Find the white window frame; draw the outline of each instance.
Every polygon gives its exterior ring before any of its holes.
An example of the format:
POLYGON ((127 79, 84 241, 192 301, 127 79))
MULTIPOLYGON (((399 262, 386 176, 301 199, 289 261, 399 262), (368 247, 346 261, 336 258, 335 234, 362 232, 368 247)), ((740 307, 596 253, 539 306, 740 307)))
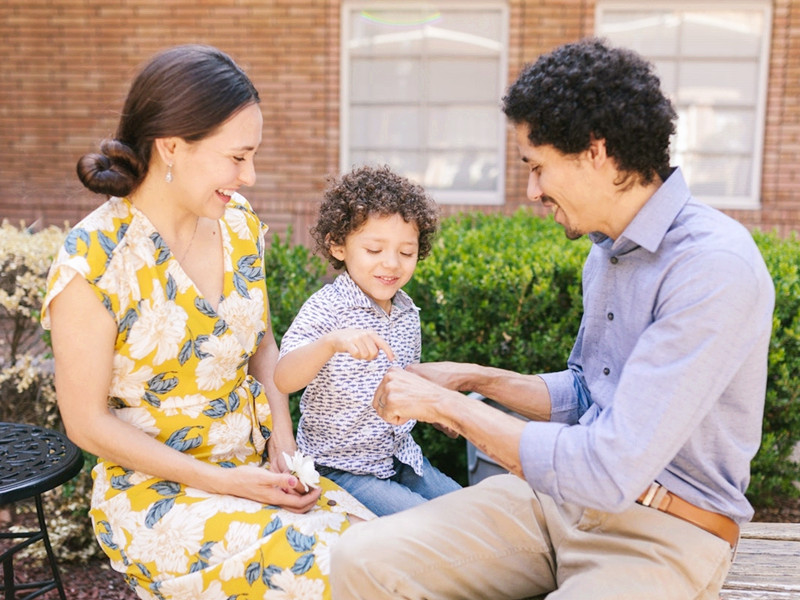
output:
MULTIPOLYGON (((351 67, 348 43, 350 36, 350 13, 355 10, 367 11, 376 10, 406 9, 417 6, 438 10, 457 9, 477 10, 486 9, 498 10, 501 16, 501 50, 497 86, 497 112, 501 113, 500 100, 505 91, 508 68, 509 10, 506 0, 439 0, 435 2, 411 0, 371 1, 345 0, 341 4, 340 74, 340 172, 348 172, 352 167, 350 140, 350 87, 351 67)), ((507 130, 505 117, 500 116, 496 140, 497 150, 497 187, 493 190, 429 190, 434 199, 442 204, 487 205, 501 205, 505 203, 506 143, 507 130)), ((420 151, 427 151, 427 147, 421 147, 420 151)))
MULTIPOLYGON (((682 1, 678 2, 655 1, 646 3, 634 0, 598 0, 595 17, 595 27, 598 35, 604 35, 600 30, 604 13, 619 10, 629 10, 642 12, 663 10, 676 11, 720 11, 753 10, 762 12, 764 21, 759 60, 758 89, 755 96, 753 136, 750 155, 752 175, 748 192, 743 195, 714 196, 697 194, 698 199, 712 206, 722 209, 744 209, 755 210, 761 208, 761 190, 768 82, 771 43, 772 3, 768 0, 734 0, 730 1, 716 0, 699 0, 695 2, 682 1)), ((636 49, 649 59, 657 59, 657 56, 648 55, 646 51, 636 49)), ((680 62, 686 58, 671 56, 669 57, 680 62)), ((673 99, 678 110, 677 100, 673 99)), ((614 37, 607 36, 613 42, 614 37)), ((691 188, 691 177, 688 182, 691 188)), ((691 103, 682 106, 692 106, 691 103)))

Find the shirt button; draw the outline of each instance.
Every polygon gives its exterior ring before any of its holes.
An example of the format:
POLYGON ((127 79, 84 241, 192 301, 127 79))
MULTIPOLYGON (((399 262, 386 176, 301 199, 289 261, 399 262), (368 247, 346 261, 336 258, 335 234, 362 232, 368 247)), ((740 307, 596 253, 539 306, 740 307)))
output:
POLYGON ((618 262, 618 258, 616 257, 611 257, 610 260, 611 264, 617 264, 618 262))
POLYGON ((608 375, 610 374, 610 369, 607 367, 603 369, 603 374, 607 376, 608 375))
POLYGON ((608 320, 613 320, 614 318, 614 314, 611 312, 610 311, 607 315, 608 320))

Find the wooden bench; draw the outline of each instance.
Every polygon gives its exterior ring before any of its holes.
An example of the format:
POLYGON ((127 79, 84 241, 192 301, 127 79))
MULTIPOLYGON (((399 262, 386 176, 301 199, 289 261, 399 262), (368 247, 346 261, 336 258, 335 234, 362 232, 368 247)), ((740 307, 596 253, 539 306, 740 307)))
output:
POLYGON ((800 523, 763 523, 753 522, 743 526, 736 556, 720 596, 721 600, 779 600, 800 599, 800 523))

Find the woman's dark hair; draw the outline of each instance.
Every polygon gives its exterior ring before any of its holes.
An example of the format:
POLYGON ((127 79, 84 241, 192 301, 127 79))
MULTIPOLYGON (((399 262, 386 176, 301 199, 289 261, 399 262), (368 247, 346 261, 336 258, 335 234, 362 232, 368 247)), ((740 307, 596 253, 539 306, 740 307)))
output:
POLYGON ((101 142, 100 153, 85 154, 77 163, 77 172, 81 181, 90 191, 117 196, 125 196, 135 190, 147 174, 154 140, 158 138, 177 136, 189 142, 199 141, 210 135, 234 114, 246 106, 260 101, 257 90, 244 72, 227 54, 213 47, 201 45, 181 45, 162 51, 149 61, 133 81, 123 108, 115 138, 101 142))
POLYGON ((432 242, 439 225, 438 207, 422 187, 391 171, 388 166, 376 167, 362 166, 339 178, 328 178, 329 185, 324 194, 316 224, 309 230, 316 244, 315 250, 320 253, 337 269, 341 269, 345 264, 330 254, 330 245, 343 245, 348 235, 360 229, 371 215, 388 216, 399 214, 405 222, 416 224, 419 232, 418 260, 422 260, 430 253, 432 242))
POLYGON ((627 174, 638 174, 643 184, 651 183, 655 175, 665 172, 669 166, 669 141, 675 130, 676 113, 670 101, 660 89, 660 82, 650 63, 634 52, 626 49, 609 47, 603 40, 592 38, 559 47, 524 68, 503 99, 503 111, 514 124, 528 124, 530 131, 529 139, 533 145, 551 145, 566 155, 588 150, 592 137, 605 140, 608 155, 614 158, 620 171, 627 174))

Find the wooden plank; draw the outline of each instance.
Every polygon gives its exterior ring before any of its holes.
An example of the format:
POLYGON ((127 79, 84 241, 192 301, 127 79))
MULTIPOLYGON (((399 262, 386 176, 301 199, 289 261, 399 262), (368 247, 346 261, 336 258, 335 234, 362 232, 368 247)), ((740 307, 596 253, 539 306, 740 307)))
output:
POLYGON ((800 598, 800 524, 768 523, 749 523, 742 528, 741 540, 733 563, 720 596, 722 600, 784 600, 800 598))

